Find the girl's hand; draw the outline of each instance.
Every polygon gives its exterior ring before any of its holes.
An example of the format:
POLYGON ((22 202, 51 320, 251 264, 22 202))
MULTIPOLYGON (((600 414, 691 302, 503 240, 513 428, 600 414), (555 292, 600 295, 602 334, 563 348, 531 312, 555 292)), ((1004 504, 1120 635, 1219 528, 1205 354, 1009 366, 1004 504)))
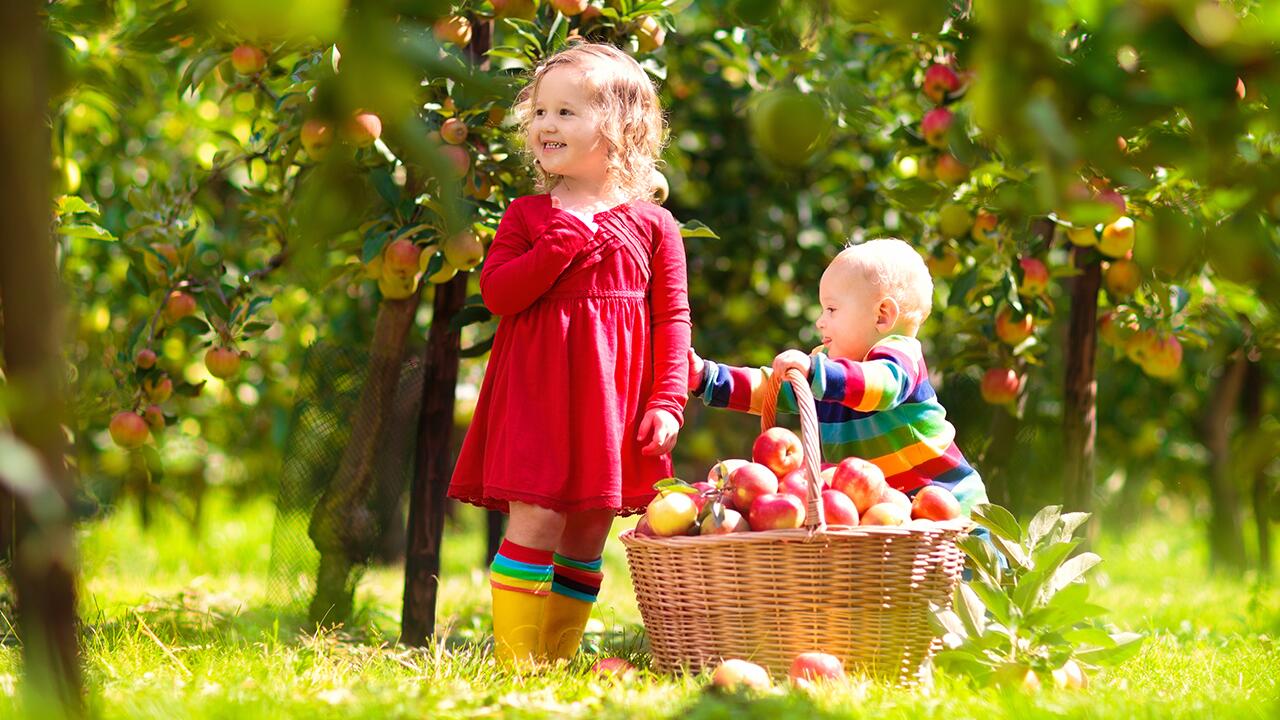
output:
POLYGON ((640 424, 637 441, 648 442, 642 449, 642 453, 646 455, 662 455, 668 453, 675 446, 680 427, 674 416, 670 412, 660 409, 651 409, 645 413, 640 424))
POLYGON ((776 356, 773 365, 773 369, 774 373, 785 376, 786 371, 793 368, 799 370, 807 379, 811 365, 811 360, 810 356, 801 351, 792 349, 784 351, 776 356))
POLYGON ((695 392, 702 386, 704 379, 705 364, 704 360, 697 355, 694 349, 691 346, 688 352, 689 393, 695 392))

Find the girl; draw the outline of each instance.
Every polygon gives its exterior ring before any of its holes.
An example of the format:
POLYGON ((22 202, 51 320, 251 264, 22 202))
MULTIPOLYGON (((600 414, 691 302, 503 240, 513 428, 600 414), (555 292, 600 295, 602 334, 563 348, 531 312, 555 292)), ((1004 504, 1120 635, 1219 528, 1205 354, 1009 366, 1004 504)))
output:
POLYGON ((664 134, 664 121, 652 83, 636 61, 609 44, 576 44, 544 61, 514 107, 544 194, 515 199, 504 214, 480 275, 481 294, 488 309, 501 317, 471 426, 464 441, 449 490, 450 497, 510 513, 506 536, 490 568, 496 657, 505 664, 570 658, 577 649, 601 582, 601 554, 614 517, 641 511, 653 496, 652 484, 671 475, 670 453, 683 420, 691 326, 682 235, 670 213, 648 201, 664 134))

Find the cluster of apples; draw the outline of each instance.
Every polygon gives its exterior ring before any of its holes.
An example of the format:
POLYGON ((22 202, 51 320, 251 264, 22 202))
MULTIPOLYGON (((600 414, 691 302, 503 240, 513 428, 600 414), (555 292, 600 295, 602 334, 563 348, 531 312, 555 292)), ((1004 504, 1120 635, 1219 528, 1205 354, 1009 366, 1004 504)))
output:
MULTIPOLYGON (((663 537, 683 535, 718 535, 739 532, 799 528, 805 523, 809 490, 800 439, 789 429, 776 427, 761 433, 753 443, 752 460, 732 459, 721 461, 711 468, 705 481, 689 484, 680 482, 661 484, 659 495, 650 503, 636 529, 636 534, 663 537)), ((922 524, 953 519, 961 514, 960 504, 950 492, 940 486, 925 486, 913 499, 889 486, 881 469, 869 460, 850 456, 835 464, 824 463, 819 484, 820 499, 826 524, 835 526, 922 524)))
POLYGON ((453 278, 459 271, 468 272, 478 266, 484 256, 485 249, 483 243, 475 232, 466 230, 448 237, 443 243, 420 246, 409 238, 398 238, 387 244, 381 253, 365 264, 366 277, 376 280, 384 298, 395 300, 407 298, 416 291, 420 279, 425 275, 429 283, 436 284, 443 283, 453 278), (431 259, 438 253, 443 253, 443 259, 438 269, 427 275, 431 259))
POLYGON ((933 63, 926 69, 921 88, 923 95, 937 106, 925 112, 920 122, 919 133, 926 143, 937 150, 936 154, 926 155, 920 158, 917 165, 917 177, 923 180, 937 180, 949 185, 958 185, 968 178, 970 169, 949 151, 949 136, 956 119, 955 114, 945 106, 962 95, 970 80, 970 75, 958 73, 948 62, 933 63))
POLYGON ((1103 342, 1119 351, 1132 362, 1140 366, 1147 375, 1155 378, 1167 380, 1177 376, 1183 360, 1183 348, 1177 336, 1170 329, 1153 326, 1144 326, 1133 308, 1121 305, 1103 313, 1098 319, 1098 334, 1103 342))

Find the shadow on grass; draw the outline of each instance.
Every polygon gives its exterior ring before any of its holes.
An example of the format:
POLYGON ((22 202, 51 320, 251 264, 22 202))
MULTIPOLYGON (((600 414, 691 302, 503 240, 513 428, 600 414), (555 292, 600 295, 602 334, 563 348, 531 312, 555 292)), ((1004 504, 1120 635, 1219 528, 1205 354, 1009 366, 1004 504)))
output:
POLYGON ((671 715, 672 720, 706 720, 719 719, 746 720, 754 718, 773 720, 780 718, 847 718, 848 714, 829 711, 818 707, 809 696, 803 693, 789 693, 785 695, 770 695, 762 696, 739 693, 730 694, 708 689, 700 694, 695 701, 671 715))

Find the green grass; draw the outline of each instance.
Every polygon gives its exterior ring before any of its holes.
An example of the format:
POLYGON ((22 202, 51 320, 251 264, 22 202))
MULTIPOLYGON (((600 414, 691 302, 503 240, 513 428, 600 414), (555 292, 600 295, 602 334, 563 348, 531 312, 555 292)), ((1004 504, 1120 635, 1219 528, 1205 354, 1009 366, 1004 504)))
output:
MULTIPOLYGON (((875 684, 854 684, 813 695, 783 691, 750 700, 705 693, 702 678, 648 675, 616 685, 595 680, 586 669, 599 652, 624 655, 643 665, 642 636, 620 544, 611 542, 606 559, 606 581, 588 653, 569 666, 525 679, 496 670, 485 647, 488 599, 478 515, 467 512, 447 538, 439 628, 449 639, 424 650, 395 647, 402 579, 396 569, 375 569, 366 576, 357 599, 358 621, 345 631, 313 634, 297 631, 297 617, 279 617, 266 603, 273 507, 265 500, 237 506, 215 496, 202 531, 195 535, 174 516, 160 511, 150 532, 140 532, 135 514, 125 510, 81 530, 83 649, 92 710, 103 718, 377 718, 462 717, 747 718, 805 717, 974 718, 1075 717, 1088 718, 1239 718, 1280 716, 1280 598, 1273 587, 1207 574, 1202 535, 1188 522, 1137 526, 1122 541, 1105 537, 1097 548, 1105 560, 1095 596, 1119 626, 1150 634, 1139 655, 1120 667, 1097 672, 1087 693, 1048 691, 1035 696, 976 689, 944 676, 929 690, 908 691, 875 684)), ((18 649, 0 647, 0 717, 22 715, 18 649)))

